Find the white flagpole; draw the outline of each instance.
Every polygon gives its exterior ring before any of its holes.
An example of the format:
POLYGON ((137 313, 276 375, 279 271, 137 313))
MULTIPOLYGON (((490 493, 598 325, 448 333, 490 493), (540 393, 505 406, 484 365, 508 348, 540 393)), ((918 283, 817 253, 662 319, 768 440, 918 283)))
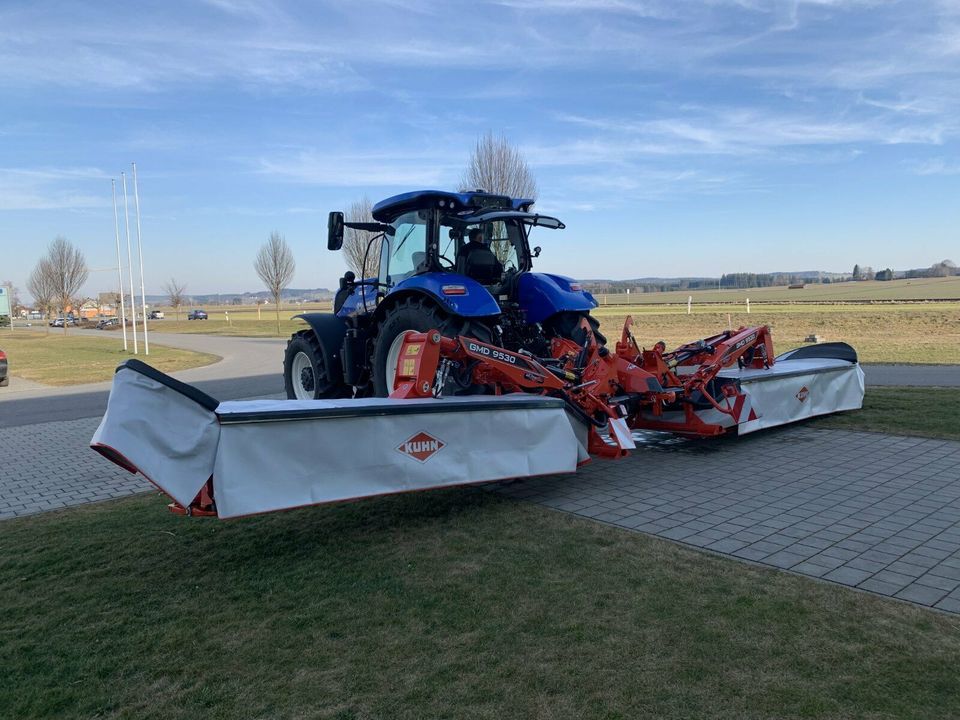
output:
POLYGON ((125 173, 121 172, 123 190, 125 211, 126 236, 128 256, 128 272, 130 284, 131 301, 131 305, 133 312, 133 320, 132 325, 134 354, 138 354, 137 334, 136 323, 136 306, 133 281, 132 256, 129 221, 129 214, 127 188, 125 173))
POLYGON ((125 302, 123 296, 124 292, 123 285, 119 228, 115 180, 111 179, 113 202, 113 206, 115 218, 115 230, 116 246, 118 265, 118 279, 120 302, 120 316, 122 328, 124 352, 128 351, 128 347, 126 327, 125 302))
POLYGON ((135 163, 132 163, 133 185, 135 200, 136 222, 139 262, 140 272, 141 300, 143 316, 143 331, 145 354, 149 356, 149 348, 147 322, 147 316, 145 298, 143 263, 143 258, 141 236, 141 226, 137 174, 135 163))

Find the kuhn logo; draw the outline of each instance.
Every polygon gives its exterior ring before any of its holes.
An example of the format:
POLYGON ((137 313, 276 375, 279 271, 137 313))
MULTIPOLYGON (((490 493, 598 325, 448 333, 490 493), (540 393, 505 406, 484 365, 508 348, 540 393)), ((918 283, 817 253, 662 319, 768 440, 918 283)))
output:
POLYGON ((425 432, 419 432, 397 447, 398 451, 422 463, 426 461, 444 447, 445 443, 433 437, 425 432))
POLYGON ((801 403, 805 402, 809 395, 808 387, 804 386, 797 392, 796 397, 801 403))

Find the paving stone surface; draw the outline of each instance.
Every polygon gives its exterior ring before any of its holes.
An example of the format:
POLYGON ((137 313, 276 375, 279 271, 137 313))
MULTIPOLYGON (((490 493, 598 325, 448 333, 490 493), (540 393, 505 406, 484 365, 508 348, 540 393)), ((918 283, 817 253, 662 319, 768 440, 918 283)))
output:
MULTIPOLYGON (((575 474, 516 481, 494 486, 501 494, 719 553, 960 614, 960 443, 857 432, 817 430, 800 426, 718 441, 695 441, 645 434, 636 452, 623 461, 594 461, 575 474)), ((88 443, 99 421, 98 417, 0 428, 0 520, 127 495, 153 488, 143 477, 125 472, 89 449, 88 443)))
POLYGON ((152 485, 141 476, 129 473, 112 464, 89 448, 89 442, 99 423, 100 418, 86 418, 78 420, 52 422, 0 429, 0 520, 85 503, 120 497, 151 489, 152 485))
POLYGON ((708 550, 952 612, 960 612, 960 443, 859 432, 819 430, 800 426, 775 430, 735 439, 692 441, 649 434, 631 457, 617 462, 594 461, 574 475, 523 480, 497 486, 501 494, 708 550))

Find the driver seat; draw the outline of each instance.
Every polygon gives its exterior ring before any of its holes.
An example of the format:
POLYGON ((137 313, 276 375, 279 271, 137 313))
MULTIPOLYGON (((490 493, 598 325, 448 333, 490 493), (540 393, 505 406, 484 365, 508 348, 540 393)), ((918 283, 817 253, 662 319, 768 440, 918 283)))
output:
POLYGON ((484 246, 472 249, 464 256, 462 266, 462 273, 484 285, 490 285, 500 282, 503 274, 503 266, 489 248, 484 246))

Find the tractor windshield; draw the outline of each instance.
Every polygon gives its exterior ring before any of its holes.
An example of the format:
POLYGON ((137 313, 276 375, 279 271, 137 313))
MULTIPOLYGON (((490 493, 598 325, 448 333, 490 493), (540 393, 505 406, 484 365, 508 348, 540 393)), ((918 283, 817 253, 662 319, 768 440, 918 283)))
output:
POLYGON ((395 231, 392 237, 385 237, 381 249, 381 276, 381 282, 391 286, 425 269, 427 260, 426 247, 429 214, 424 211, 411 211, 400 216, 391 223, 395 231))

